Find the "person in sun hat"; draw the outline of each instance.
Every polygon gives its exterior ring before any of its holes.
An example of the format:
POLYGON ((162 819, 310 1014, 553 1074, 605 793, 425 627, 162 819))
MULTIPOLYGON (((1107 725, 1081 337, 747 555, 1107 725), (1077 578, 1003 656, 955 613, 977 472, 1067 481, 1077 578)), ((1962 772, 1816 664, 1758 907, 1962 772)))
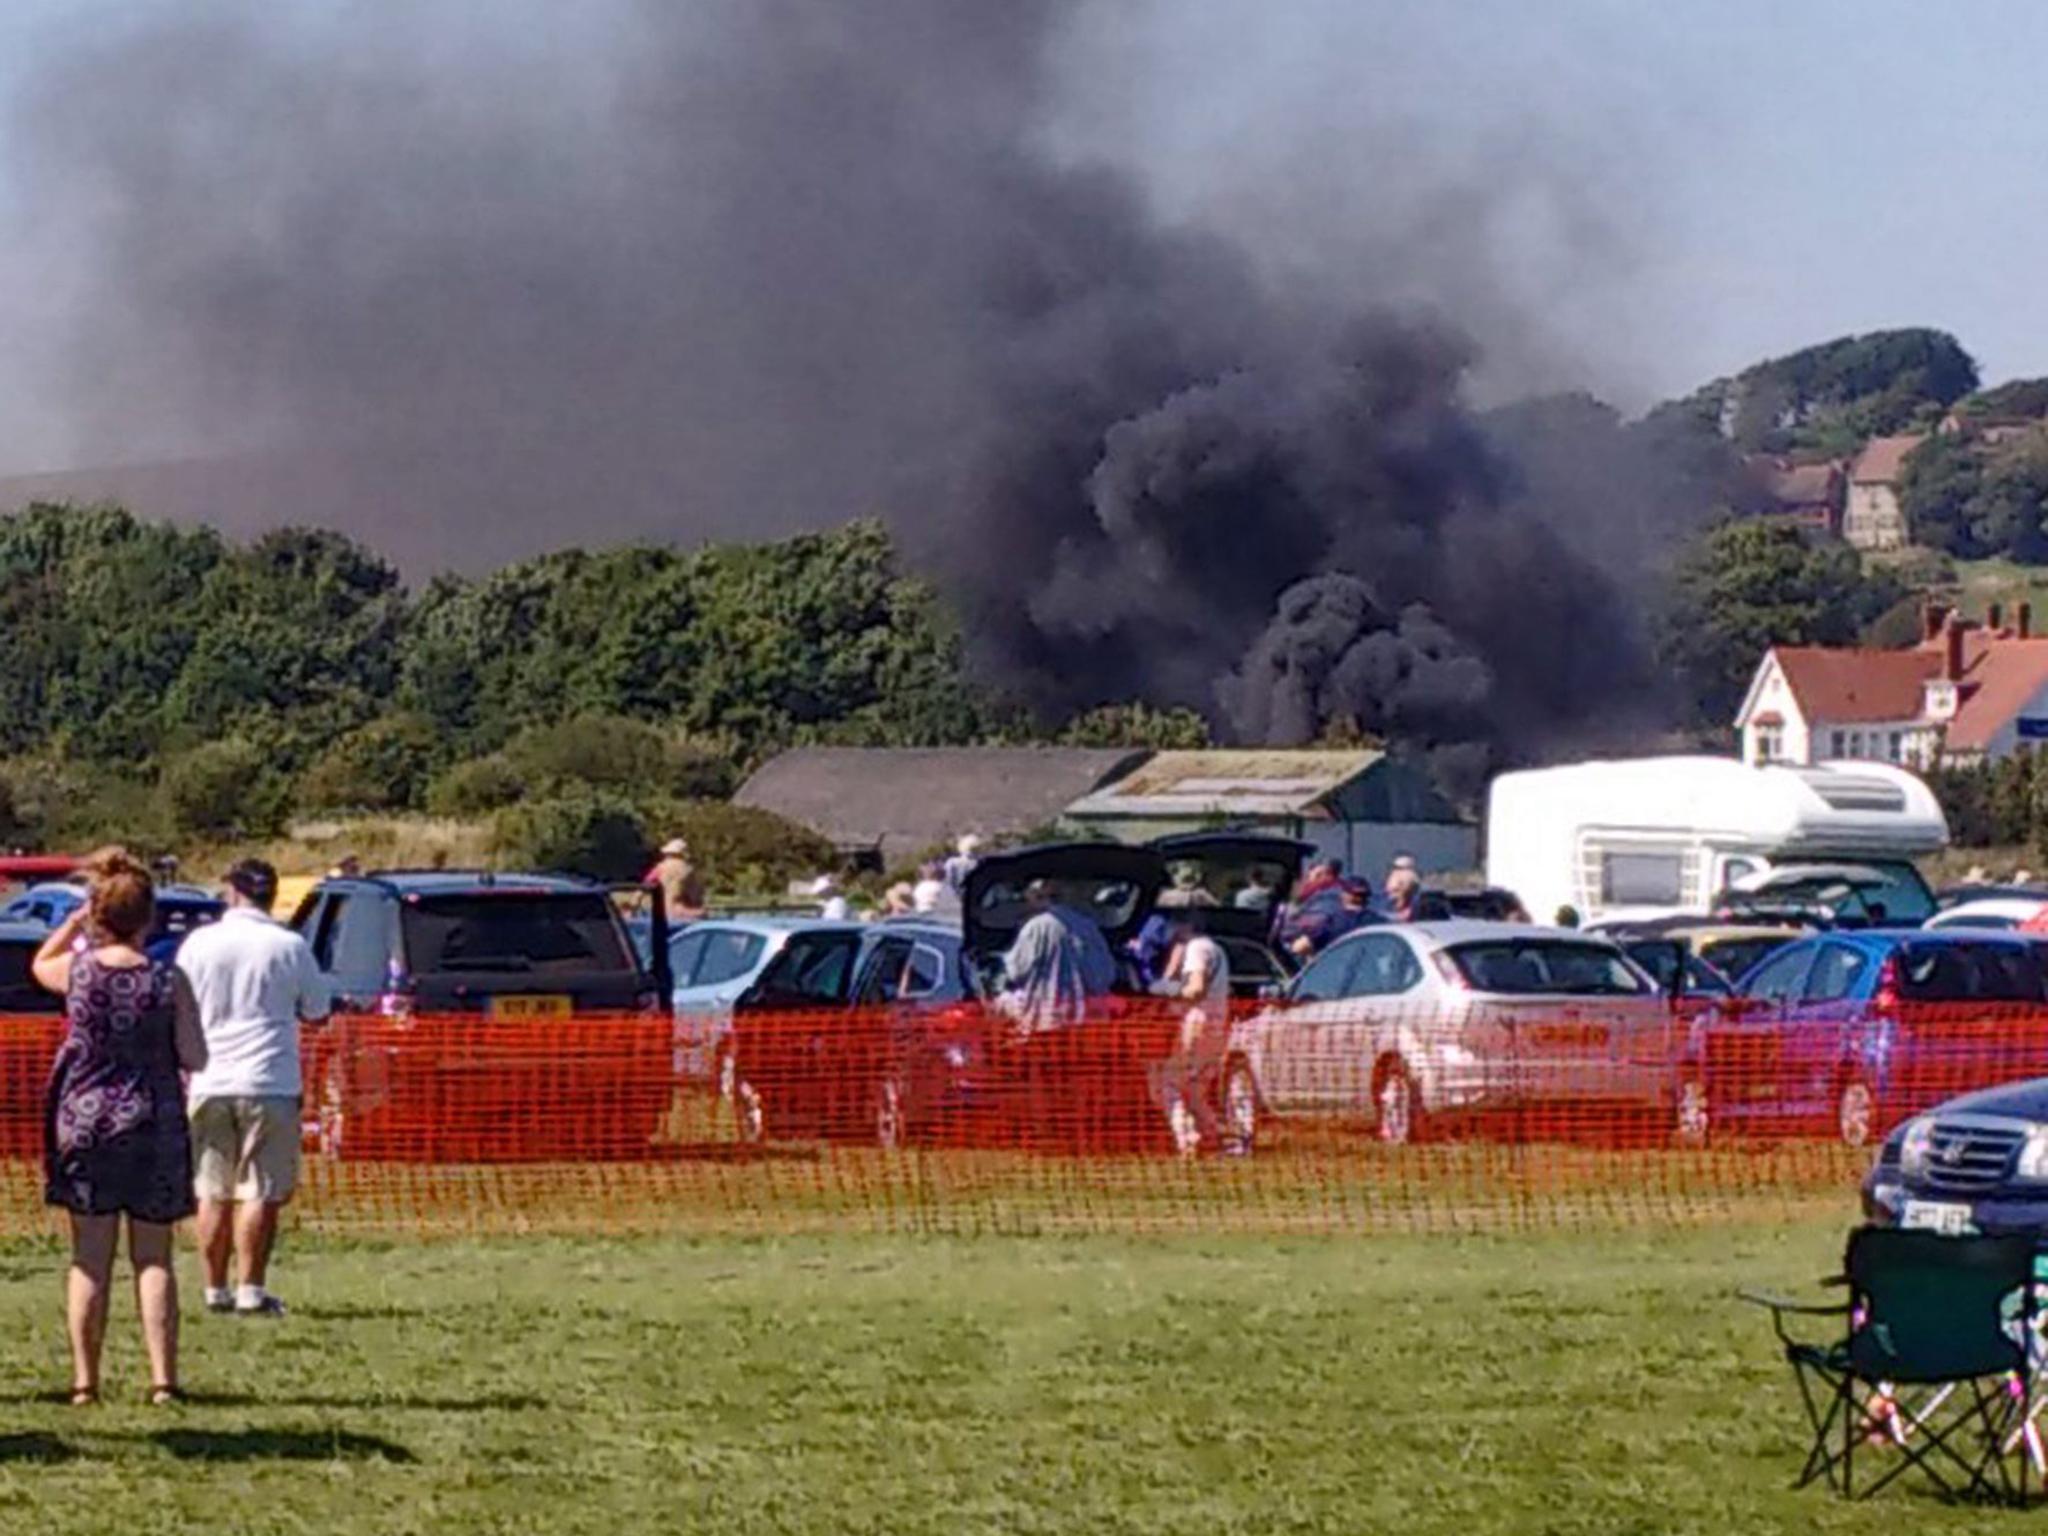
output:
POLYGON ((660 860, 648 871, 643 883, 659 887, 662 891, 667 917, 672 922, 690 922, 705 917, 707 906, 704 882, 691 859, 689 844, 680 836, 671 838, 660 847, 660 860))
POLYGON ((266 1288, 280 1212, 295 1194, 300 1172, 301 1094, 300 1023, 324 1021, 331 1007, 327 983, 305 938, 272 918, 278 885, 276 870, 261 859, 244 859, 224 876, 225 911, 220 921, 194 930, 180 945, 176 962, 193 992, 207 1049, 207 1066, 191 1075, 188 1085, 199 1243, 206 1279, 206 1309, 246 1316, 280 1316, 284 1305, 266 1288), (235 1287, 228 1286, 231 1256, 237 1272, 235 1287))

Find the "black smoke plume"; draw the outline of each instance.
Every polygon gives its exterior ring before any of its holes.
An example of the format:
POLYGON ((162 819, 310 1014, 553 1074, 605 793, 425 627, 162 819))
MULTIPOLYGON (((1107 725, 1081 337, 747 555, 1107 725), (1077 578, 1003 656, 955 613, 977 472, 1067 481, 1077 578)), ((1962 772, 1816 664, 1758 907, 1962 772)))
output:
POLYGON ((483 567, 564 543, 759 536, 878 511, 957 598, 978 664, 1047 713, 1127 697, 1202 705, 1247 740, 1308 740, 1339 714, 1432 750, 1475 741, 1538 751, 1646 693, 1640 605, 1652 522, 1693 502, 1652 503, 1620 423, 1574 421, 1569 476, 1466 408, 1472 349, 1455 320, 1386 309, 1411 273, 1367 269, 1311 286, 1277 282, 1219 232, 1166 226, 1127 173, 1044 149, 1058 44, 1075 8, 1062 0, 717 0, 701 4, 356 4, 322 21, 283 7, 196 2, 49 60, 13 136, 42 232, 78 253, 62 390, 103 460, 168 443, 209 455, 204 514, 232 528, 311 520, 364 536, 416 570, 483 567))

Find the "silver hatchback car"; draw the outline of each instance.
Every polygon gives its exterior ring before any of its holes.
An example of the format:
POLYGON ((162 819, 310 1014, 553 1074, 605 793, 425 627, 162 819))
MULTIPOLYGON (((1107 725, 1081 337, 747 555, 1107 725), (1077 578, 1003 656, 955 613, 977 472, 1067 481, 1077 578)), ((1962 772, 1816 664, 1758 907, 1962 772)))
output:
POLYGON ((1222 1085, 1225 1132, 1242 1147, 1252 1146, 1262 1116, 1370 1116, 1378 1139, 1400 1144, 1423 1136, 1432 1121, 1447 1113, 1571 1103, 1667 1111, 1673 1094, 1673 1062, 1684 1024, 1657 985, 1611 941, 1576 931, 1497 923, 1454 921, 1356 929, 1317 957, 1272 1004, 1234 1029, 1222 1085))

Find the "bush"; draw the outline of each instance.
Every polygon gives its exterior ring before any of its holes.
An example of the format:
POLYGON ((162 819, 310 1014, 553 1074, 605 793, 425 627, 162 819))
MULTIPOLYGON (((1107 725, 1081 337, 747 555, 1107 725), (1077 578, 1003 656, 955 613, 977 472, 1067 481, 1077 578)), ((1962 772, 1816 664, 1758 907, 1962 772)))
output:
POLYGON ((550 798, 526 801, 502 808, 493 816, 490 839, 494 857, 504 865, 525 869, 569 872, 609 881, 636 880, 654 860, 654 843, 638 810, 619 797, 583 790, 550 798))
POLYGON ((263 750, 245 739, 232 737, 204 744, 165 759, 155 794, 167 830, 182 836, 219 837, 263 836, 277 831, 282 824, 285 798, 263 750))
POLYGON ((411 809, 419 805, 441 745, 432 723, 417 715, 399 714, 373 720, 341 737, 312 763, 298 786, 298 809, 315 813, 353 810, 377 812, 411 809))
POLYGON ((488 815, 525 797, 527 787, 524 778, 501 753, 454 764, 433 781, 426 793, 426 808, 436 816, 467 818, 488 815))
POLYGON ((585 714, 558 723, 532 727, 516 735, 504 748, 504 757, 533 791, 549 794, 579 786, 616 791, 642 801, 653 798, 691 799, 729 794, 733 779, 731 765, 718 753, 674 737, 645 722, 615 715, 585 714))
POLYGON ((812 830, 765 810, 713 800, 699 800, 656 809, 656 844, 678 834, 690 842, 693 861, 715 893, 782 894, 791 881, 834 868, 838 861, 833 846, 812 830))

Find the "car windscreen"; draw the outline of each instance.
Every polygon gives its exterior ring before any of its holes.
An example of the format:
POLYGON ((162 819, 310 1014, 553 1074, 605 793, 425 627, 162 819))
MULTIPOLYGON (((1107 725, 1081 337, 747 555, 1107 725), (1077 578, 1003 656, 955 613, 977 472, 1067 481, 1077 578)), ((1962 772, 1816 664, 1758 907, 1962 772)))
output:
POLYGON ((539 975, 579 975, 637 970, 605 894, 523 892, 514 894, 459 894, 424 896, 407 900, 402 909, 407 962, 415 976, 444 972, 510 972, 539 975))
POLYGON ((1616 951, 1606 946, 1551 939, 1500 939, 1453 945, 1445 952, 1463 980, 1477 992, 1511 996, 1637 996, 1649 991, 1649 982, 1616 951))
POLYGON ((1900 951, 1898 968, 1899 992, 1902 997, 1923 1002, 1995 1002, 2036 1003, 2048 996, 2036 950, 2030 945, 1946 943, 1910 943, 1900 951))
POLYGON ((1798 937, 1798 933, 1788 930, 1785 934, 1705 940, 1698 942, 1697 950, 1701 957, 1727 977, 1741 978, 1763 960, 1798 937))
POLYGON ((1937 910, 1932 894, 1919 873, 1909 862, 1879 862, 1858 864, 1859 876, 1853 880, 1822 872, 1809 879, 1794 879, 1772 884, 1758 895, 1764 902, 1823 907, 1840 920, 1868 922, 1871 926, 1914 926, 1923 922, 1937 910))

